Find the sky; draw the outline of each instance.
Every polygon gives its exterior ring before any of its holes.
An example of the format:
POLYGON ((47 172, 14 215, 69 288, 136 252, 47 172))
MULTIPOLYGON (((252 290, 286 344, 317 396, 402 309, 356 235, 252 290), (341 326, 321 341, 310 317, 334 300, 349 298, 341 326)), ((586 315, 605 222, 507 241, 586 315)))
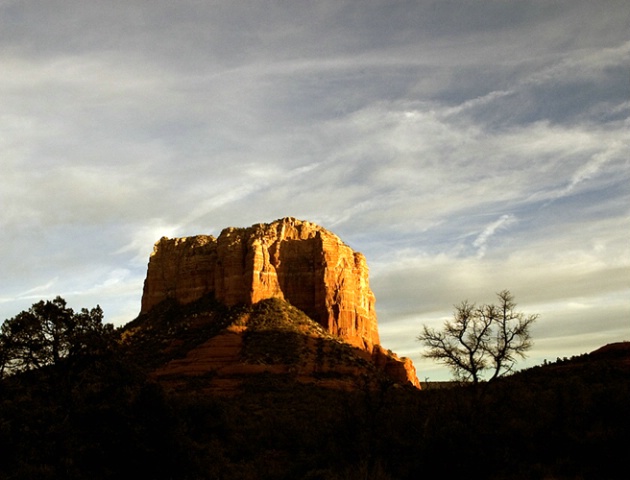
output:
POLYGON ((149 255, 158 238, 218 233, 227 226, 243 227, 291 216, 320 224, 367 257, 383 346, 414 360, 420 380, 447 380, 450 371, 421 356, 423 348, 416 338, 424 324, 438 329, 461 301, 493 302, 498 291, 510 289, 521 312, 540 315, 532 330, 534 345, 520 368, 592 351, 608 343, 630 339, 630 6, 626 0, 443 0, 437 1, 355 0, 271 1, 131 0, 0 0, 0 320, 11 318, 37 301, 61 295, 76 310, 101 304, 107 321, 119 326, 137 317, 149 255))

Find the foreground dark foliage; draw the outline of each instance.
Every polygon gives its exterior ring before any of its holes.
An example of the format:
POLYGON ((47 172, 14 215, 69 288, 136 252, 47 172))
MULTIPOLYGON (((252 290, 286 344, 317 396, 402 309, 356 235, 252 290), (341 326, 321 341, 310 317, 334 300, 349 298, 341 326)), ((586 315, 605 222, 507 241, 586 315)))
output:
POLYGON ((142 372, 113 351, 103 355, 86 357, 7 378, 0 383, 0 479, 102 479, 125 478, 166 479, 413 479, 437 474, 451 478, 476 472, 488 479, 562 478, 567 479, 626 479, 624 453, 630 441, 630 373, 624 361, 596 355, 533 369, 489 384, 421 392, 395 387, 385 382, 375 391, 359 385, 354 393, 318 389, 273 376, 262 376, 252 379, 238 396, 218 398, 168 394, 145 378, 142 372))

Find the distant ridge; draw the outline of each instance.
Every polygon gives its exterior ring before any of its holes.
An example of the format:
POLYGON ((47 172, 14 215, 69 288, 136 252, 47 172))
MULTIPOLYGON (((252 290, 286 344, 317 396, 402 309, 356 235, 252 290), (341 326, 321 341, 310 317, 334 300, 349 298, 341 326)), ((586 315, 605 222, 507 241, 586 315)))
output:
POLYGON ((608 344, 590 353, 591 358, 598 359, 610 359, 626 365, 630 368, 630 341, 625 341, 608 344))

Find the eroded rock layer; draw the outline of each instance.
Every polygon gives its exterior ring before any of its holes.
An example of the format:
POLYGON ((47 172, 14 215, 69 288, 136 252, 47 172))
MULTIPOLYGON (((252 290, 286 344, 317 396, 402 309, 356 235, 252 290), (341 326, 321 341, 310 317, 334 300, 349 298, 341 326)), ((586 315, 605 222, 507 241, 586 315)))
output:
POLYGON ((229 306, 240 304, 253 304, 266 298, 281 298, 302 310, 333 334, 342 338, 351 344, 370 351, 379 343, 374 296, 369 286, 367 263, 363 255, 353 250, 332 233, 312 223, 290 218, 285 218, 269 224, 259 224, 246 228, 227 228, 216 238, 204 235, 173 239, 163 238, 157 242, 149 262, 142 301, 142 313, 146 313, 154 306, 166 299, 173 299, 182 304, 190 303, 208 294, 213 294, 217 300, 229 306))

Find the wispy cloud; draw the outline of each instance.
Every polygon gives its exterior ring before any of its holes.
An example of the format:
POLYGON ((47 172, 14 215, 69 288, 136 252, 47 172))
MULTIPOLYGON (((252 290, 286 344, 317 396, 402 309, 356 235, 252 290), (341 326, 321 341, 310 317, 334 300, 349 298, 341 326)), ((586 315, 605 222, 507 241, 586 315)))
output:
POLYGON ((25 291, 20 292, 15 295, 11 297, 0 297, 0 303, 14 302, 18 300, 33 299, 40 299, 51 295, 52 289, 53 286, 58 283, 59 278, 57 277, 52 279, 44 284, 36 286, 25 291))
POLYGON ((600 173, 606 163, 622 158, 630 149, 630 135, 627 142, 615 141, 605 151, 601 151, 592 156, 584 165, 580 166, 570 179, 567 186, 555 194, 557 198, 563 197, 569 194, 580 184, 592 178, 600 173))
POLYGON ((516 222, 514 215, 508 214, 504 214, 496 221, 486 226, 482 232, 477 236, 472 245, 478 250, 476 256, 480 259, 485 256, 489 239, 499 231, 507 228, 512 224, 516 222))
POLYGON ((489 301, 496 290, 510 288, 527 309, 541 309, 541 345, 565 350, 592 346, 592 319, 611 318, 594 342, 613 338, 623 328, 621 295, 627 293, 629 192, 627 68, 630 52, 627 28, 630 10, 618 0, 542 2, 464 2, 456 8, 449 2, 295 2, 283 6, 189 1, 152 5, 132 0, 120 4, 26 0, 0 4, 0 104, 0 205, 0 225, 5 233, 0 263, 0 316, 11 317, 37 295, 64 294, 85 306, 97 303, 120 324, 137 314, 148 257, 154 242, 164 235, 217 234, 225 226, 245 226, 290 215, 321 223, 366 255, 372 268, 386 347, 412 354, 419 349, 412 337, 418 322, 447 318, 452 304, 463 299, 489 301), (562 309, 581 318, 573 327, 562 309), (548 325, 558 325, 569 333, 561 337, 548 325))

